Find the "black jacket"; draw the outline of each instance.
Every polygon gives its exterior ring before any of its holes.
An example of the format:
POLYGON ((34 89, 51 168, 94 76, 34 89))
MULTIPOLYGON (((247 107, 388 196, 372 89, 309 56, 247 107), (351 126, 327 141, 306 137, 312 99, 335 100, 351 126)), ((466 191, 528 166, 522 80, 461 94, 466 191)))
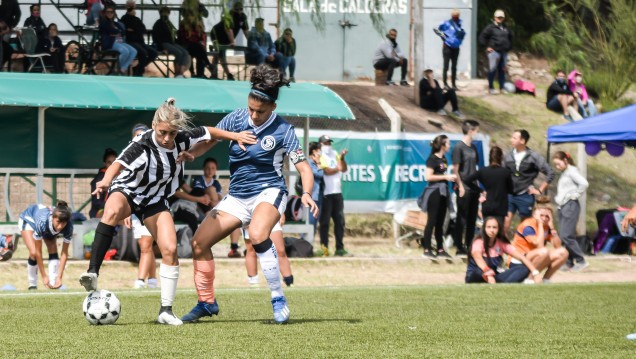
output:
POLYGON ((539 172, 543 173, 546 177, 546 181, 550 184, 555 177, 555 173, 550 166, 542 156, 529 148, 526 148, 526 154, 520 163, 519 170, 517 170, 514 158, 513 151, 508 151, 504 156, 504 167, 509 169, 512 173, 513 191, 514 194, 522 194, 527 192, 529 186, 532 185, 539 172))
POLYGON ((18 25, 21 17, 21 12, 19 4, 17 0, 2 0, 2 2, 0 5, 0 19, 4 20, 8 26, 12 29, 18 25))
POLYGON ((145 44, 144 37, 145 32, 146 34, 146 27, 140 18, 138 17, 127 14, 122 16, 121 21, 126 27, 126 43, 132 43, 145 44))
POLYGON ((567 84, 567 80, 563 80, 562 82, 555 80, 550 86, 547 91, 547 95, 546 104, 555 96, 559 94, 566 94, 571 95, 572 93, 570 89, 567 84))
POLYGON ((512 49, 512 42, 513 36, 512 31, 503 24, 497 25, 494 21, 482 31, 479 37, 479 41, 483 46, 492 48, 496 51, 500 53, 505 53, 512 49))
POLYGON ((159 51, 163 50, 162 44, 167 43, 174 44, 175 40, 172 34, 170 27, 166 21, 160 19, 155 22, 152 31, 152 36, 154 44, 156 45, 159 51))
POLYGON ((42 19, 43 18, 39 17, 30 16, 25 20, 24 25, 26 27, 32 27, 35 31, 37 35, 38 39, 42 39, 46 37, 48 37, 48 30, 46 25, 42 19))

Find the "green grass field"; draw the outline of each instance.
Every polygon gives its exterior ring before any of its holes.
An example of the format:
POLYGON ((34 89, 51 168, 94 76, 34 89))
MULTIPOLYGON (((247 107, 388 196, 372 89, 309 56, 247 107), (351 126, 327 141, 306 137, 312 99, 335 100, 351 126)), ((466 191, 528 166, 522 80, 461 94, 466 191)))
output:
MULTIPOLYGON (((636 350, 636 341, 627 341, 625 335, 636 331, 636 284, 578 284, 537 286, 517 285, 501 285, 317 288, 293 288, 286 291, 292 313, 290 324, 273 325, 268 291, 261 289, 227 289, 216 292, 221 310, 219 317, 180 327, 171 327, 154 324, 158 308, 159 293, 155 291, 130 292, 121 291, 117 294, 122 302, 122 315, 113 326, 90 326, 82 316, 81 305, 86 293, 23 293, 0 294, 0 320, 4 331, 1 357, 112 358, 147 357, 266 358, 460 358, 522 357, 531 358, 632 358, 636 350)), ((196 295, 191 291, 179 291, 174 311, 182 316, 196 302, 196 295)))

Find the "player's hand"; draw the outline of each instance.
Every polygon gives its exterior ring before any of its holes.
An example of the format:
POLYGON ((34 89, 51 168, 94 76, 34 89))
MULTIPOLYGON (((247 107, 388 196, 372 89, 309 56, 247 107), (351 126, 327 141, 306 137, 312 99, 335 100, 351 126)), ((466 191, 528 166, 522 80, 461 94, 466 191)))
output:
POLYGON ((237 132, 237 136, 235 140, 239 145, 239 146, 242 150, 246 151, 246 149, 245 145, 248 144, 253 144, 257 143, 256 136, 255 137, 251 131, 243 131, 238 133, 237 132))
POLYGON ((448 174, 450 175, 446 175, 446 180, 451 182, 455 182, 457 180, 457 176, 454 174, 448 174))
POLYGON ((62 286, 62 282, 60 278, 58 278, 55 280, 55 284, 54 284, 49 288, 54 289, 58 289, 62 286))
POLYGON ((177 163, 180 163, 184 161, 188 162, 192 162, 195 158, 196 157, 189 152, 187 151, 183 151, 181 152, 180 152, 176 160, 177 163))
POLYGON ((532 195, 541 195, 541 192, 533 186, 530 186, 528 189, 528 193, 532 195))
POLYGON ((465 189, 463 185, 459 187, 459 196, 460 198, 464 197, 465 193, 465 189))
POLYGON ((487 279, 487 283, 490 284, 496 284, 496 281, 494 276, 488 276, 487 279))
POLYGON ((131 216, 127 217, 123 220, 125 226, 130 229, 131 227, 132 229, 132 221, 131 216))
POLYGON ((344 158, 348 153, 348 149, 343 149, 340 154, 341 158, 344 158))
POLYGON ((538 275, 533 277, 533 280, 535 284, 540 284, 542 283, 542 279, 541 275, 538 275))
POLYGON ((206 195, 198 197, 197 198, 198 203, 199 203, 203 205, 209 206, 211 203, 211 198, 206 195))
POLYGON ((487 198, 487 192, 483 191, 485 192, 481 192, 481 194, 479 198, 479 203, 483 203, 486 202, 487 198))
POLYGON ((301 197, 301 201, 305 207, 308 207, 313 216, 317 218, 319 211, 319 209, 317 205, 308 193, 304 192, 301 197))
POLYGON ((45 287, 47 288, 51 288, 50 284, 49 283, 49 277, 45 274, 43 274, 42 277, 42 281, 45 287))
POLYGON ((279 221, 280 226, 284 226, 284 225, 286 221, 286 217, 284 213, 281 216, 281 217, 279 221))
POLYGON ((98 199, 100 198, 102 193, 106 193, 112 182, 103 180, 96 183, 96 187, 95 191, 92 192, 92 195, 96 195, 98 199))
POLYGON ((490 47, 489 47, 485 50, 489 53, 490 53, 494 51, 494 49, 490 47))
POLYGON ((489 269, 481 275, 486 282, 491 283, 495 283, 494 276, 495 278, 495 272, 491 269, 489 269), (491 280, 492 278, 492 282, 491 280))

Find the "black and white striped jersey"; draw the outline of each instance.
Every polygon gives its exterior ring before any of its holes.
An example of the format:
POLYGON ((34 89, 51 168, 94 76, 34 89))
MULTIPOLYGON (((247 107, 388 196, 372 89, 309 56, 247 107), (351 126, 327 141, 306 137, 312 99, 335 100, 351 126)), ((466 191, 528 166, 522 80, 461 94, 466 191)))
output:
POLYGON ((206 127, 196 127, 188 131, 179 131, 175 139, 175 147, 171 150, 159 146, 155 139, 155 130, 149 130, 135 137, 119 156, 116 161, 121 164, 124 168, 111 185, 110 191, 119 190, 123 192, 131 198, 133 202, 141 206, 146 206, 157 203, 173 195, 183 181, 184 163, 176 163, 179 152, 188 150, 195 144, 201 141, 210 140, 211 136, 206 127))

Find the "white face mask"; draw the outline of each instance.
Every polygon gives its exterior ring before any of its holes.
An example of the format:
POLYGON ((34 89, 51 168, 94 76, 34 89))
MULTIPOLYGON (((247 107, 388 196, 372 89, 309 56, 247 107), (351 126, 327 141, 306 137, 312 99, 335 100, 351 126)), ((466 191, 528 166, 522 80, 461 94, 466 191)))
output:
POLYGON ((328 153, 331 151, 332 147, 329 145, 323 144, 321 147, 321 151, 324 153, 328 153))
POLYGON ((578 75, 579 76, 575 76, 575 82, 577 83, 581 83, 582 81, 582 76, 578 75))

